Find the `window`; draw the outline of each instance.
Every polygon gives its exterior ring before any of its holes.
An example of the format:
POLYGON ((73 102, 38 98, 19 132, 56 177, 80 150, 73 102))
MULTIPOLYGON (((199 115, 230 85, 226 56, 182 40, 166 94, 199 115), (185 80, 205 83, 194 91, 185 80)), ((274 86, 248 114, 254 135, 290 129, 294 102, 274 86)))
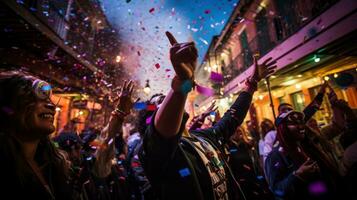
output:
POLYGON ((266 9, 262 9, 257 15, 255 19, 255 21, 257 29, 257 33, 258 41, 259 51, 261 55, 265 55, 271 48, 272 47, 272 43, 270 38, 268 22, 266 14, 266 9))
POLYGON ((252 53, 248 43, 248 40, 246 31, 245 30, 241 33, 240 37, 240 41, 243 55, 243 69, 245 69, 250 66, 253 62, 252 53))
POLYGON ((305 107, 305 101, 303 93, 301 91, 299 92, 298 92, 291 94, 291 96, 293 104, 295 110, 299 111, 303 111, 305 107))

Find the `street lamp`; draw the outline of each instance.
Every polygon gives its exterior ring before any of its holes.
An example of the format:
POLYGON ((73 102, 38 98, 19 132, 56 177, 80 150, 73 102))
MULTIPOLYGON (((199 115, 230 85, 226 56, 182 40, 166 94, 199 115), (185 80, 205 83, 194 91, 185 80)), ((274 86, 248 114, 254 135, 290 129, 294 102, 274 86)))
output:
POLYGON ((148 95, 150 93, 151 89, 149 84, 149 80, 146 80, 146 83, 144 89, 143 89, 146 94, 148 95))

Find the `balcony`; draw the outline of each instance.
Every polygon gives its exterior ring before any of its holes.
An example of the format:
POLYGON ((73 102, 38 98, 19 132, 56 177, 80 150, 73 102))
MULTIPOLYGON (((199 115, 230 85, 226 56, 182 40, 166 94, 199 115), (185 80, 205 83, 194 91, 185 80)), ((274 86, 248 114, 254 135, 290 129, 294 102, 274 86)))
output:
MULTIPOLYGON (((256 36, 248 42, 247 48, 242 48, 241 52, 234 58, 233 58, 231 63, 226 66, 223 66, 223 73, 225 77, 225 85, 230 82, 236 77, 248 69, 253 63, 253 54, 259 53, 261 58, 262 57, 297 32, 327 9, 334 5, 338 0, 326 0, 309 1, 308 5, 304 4, 305 1, 299 0, 275 0, 279 14, 279 16, 274 18, 270 24, 264 24, 260 20, 269 17, 265 14, 270 12, 264 10, 264 14, 260 16, 262 18, 258 19, 259 13, 255 20, 255 24, 258 30, 256 36)), ((312 28, 310 35, 315 35, 314 31, 312 28)))
POLYGON ((95 63, 95 60, 93 56, 94 31, 92 29, 90 22, 87 17, 85 13, 80 12, 78 7, 75 1, 70 5, 68 5, 68 1, 52 0, 54 1, 40 0, 16 0, 16 3, 27 10, 38 20, 51 30, 53 35, 54 34, 61 40, 63 44, 69 47, 78 54, 78 58, 82 58, 91 62, 91 63, 95 63))

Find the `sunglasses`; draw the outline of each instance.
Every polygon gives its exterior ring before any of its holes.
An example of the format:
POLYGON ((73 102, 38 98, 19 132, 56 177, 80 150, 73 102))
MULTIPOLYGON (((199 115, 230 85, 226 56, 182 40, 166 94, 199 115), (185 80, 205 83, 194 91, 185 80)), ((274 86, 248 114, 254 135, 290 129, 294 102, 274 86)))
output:
POLYGON ((37 98, 44 100, 50 98, 52 94, 52 88, 50 84, 42 80, 38 79, 37 79, 33 82, 32 87, 34 92, 37 98))

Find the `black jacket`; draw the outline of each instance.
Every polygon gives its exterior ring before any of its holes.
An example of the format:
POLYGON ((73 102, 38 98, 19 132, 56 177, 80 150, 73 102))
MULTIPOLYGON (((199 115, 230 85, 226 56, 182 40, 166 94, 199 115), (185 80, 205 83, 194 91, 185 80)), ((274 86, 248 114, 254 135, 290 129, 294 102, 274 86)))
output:
MULTIPOLYGON (((141 162, 156 194, 162 199, 189 199, 206 200, 215 199, 210 177, 208 172, 201 159, 190 142, 190 139, 182 137, 182 133, 185 127, 186 120, 181 124, 180 133, 169 139, 163 138, 155 129, 153 120, 146 132, 143 143, 143 149, 140 155, 141 162)), ((252 98, 251 94, 246 92, 242 92, 230 109, 224 115, 221 120, 212 127, 204 130, 194 131, 190 131, 191 135, 202 138, 213 146, 219 154, 222 162, 226 163, 226 156, 224 153, 224 144, 228 142, 230 137, 236 129, 243 121, 249 108, 252 98), (230 112, 235 109, 237 112, 230 112)), ((227 186, 228 190, 234 189, 239 190, 232 176, 230 171, 225 163, 225 172, 227 179, 227 186)), ((232 195, 233 191, 227 191, 232 195)))

